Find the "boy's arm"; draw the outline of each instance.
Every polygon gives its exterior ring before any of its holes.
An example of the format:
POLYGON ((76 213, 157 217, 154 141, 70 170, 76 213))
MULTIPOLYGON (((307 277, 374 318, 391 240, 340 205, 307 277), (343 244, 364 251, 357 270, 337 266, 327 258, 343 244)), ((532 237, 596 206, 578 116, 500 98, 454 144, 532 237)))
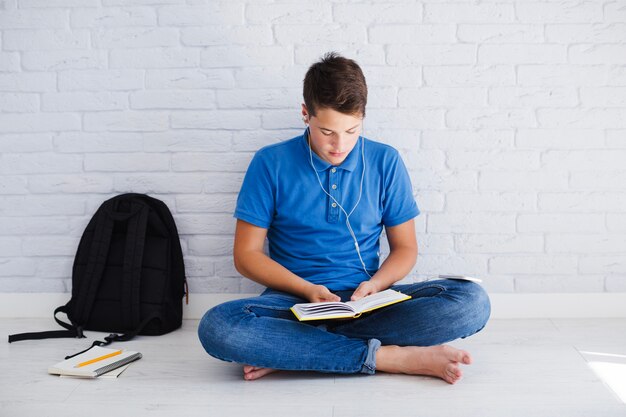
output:
POLYGON ((266 255, 263 250, 264 241, 268 233, 266 229, 238 219, 236 226, 233 255, 236 270, 244 276, 265 286, 296 295, 311 302, 328 301, 340 301, 339 297, 329 291, 326 287, 313 284, 299 277, 266 255))
POLYGON ((355 300, 374 293, 382 291, 388 288, 396 282, 404 278, 411 270, 416 262, 418 250, 415 231, 414 220, 412 219, 401 224, 391 227, 386 227, 385 229, 390 248, 390 253, 377 272, 370 280, 362 283, 353 294, 352 299, 355 300))

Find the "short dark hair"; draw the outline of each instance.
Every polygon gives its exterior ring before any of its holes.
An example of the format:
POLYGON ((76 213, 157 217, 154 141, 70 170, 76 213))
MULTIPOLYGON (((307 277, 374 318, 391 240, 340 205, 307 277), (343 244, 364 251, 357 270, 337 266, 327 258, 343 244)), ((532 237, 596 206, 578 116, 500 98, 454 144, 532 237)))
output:
POLYGON ((303 84, 303 93, 305 104, 311 116, 316 116, 316 110, 323 108, 329 108, 345 114, 365 116, 365 109, 367 101, 367 87, 365 78, 361 69, 355 61, 341 56, 335 52, 327 52, 320 61, 311 65, 305 76, 303 84))

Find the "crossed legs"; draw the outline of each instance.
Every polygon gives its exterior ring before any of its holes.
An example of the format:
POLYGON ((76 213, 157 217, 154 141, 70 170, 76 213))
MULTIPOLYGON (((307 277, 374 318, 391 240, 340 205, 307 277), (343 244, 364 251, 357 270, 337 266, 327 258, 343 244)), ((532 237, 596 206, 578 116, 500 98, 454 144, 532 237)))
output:
MULTIPOLYGON (((317 326, 296 321, 289 309, 295 302, 307 302, 284 292, 269 290, 259 297, 225 303, 207 312, 199 327, 199 337, 208 353, 220 359, 246 364, 243 369, 245 379, 253 380, 280 369, 346 373, 374 373, 374 369, 383 372, 428 375, 436 376, 452 384, 462 377, 461 365, 470 365, 473 359, 468 352, 443 344, 452 340, 466 337, 482 329, 489 318, 490 308, 488 296, 479 285, 464 281, 440 280, 391 287, 412 296, 410 300, 369 313, 356 320, 340 321, 329 321, 317 326), (220 326, 226 333, 215 331, 220 326)), ((344 301, 348 299, 352 291, 337 291, 344 301)))

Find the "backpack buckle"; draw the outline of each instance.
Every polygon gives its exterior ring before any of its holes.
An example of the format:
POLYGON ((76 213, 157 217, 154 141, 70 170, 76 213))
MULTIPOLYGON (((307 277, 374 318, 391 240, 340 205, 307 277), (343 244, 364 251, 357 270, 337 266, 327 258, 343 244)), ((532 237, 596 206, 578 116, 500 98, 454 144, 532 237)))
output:
POLYGON ((119 338, 119 335, 114 333, 112 333, 105 337, 104 338, 107 343, 105 344, 109 344, 115 341, 119 338))
POLYGON ((84 336, 83 331, 83 326, 77 326, 76 329, 76 338, 84 338, 87 336, 84 336))

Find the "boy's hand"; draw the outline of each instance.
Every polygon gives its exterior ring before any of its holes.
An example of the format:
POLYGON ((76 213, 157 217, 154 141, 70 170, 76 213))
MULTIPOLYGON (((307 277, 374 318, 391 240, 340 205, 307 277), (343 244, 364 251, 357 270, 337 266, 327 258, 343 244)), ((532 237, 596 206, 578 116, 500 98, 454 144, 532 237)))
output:
POLYGON ((322 285, 314 285, 309 292, 307 297, 309 301, 313 303, 316 302, 341 301, 340 297, 332 293, 329 289, 322 285))
POLYGON ((355 301, 360 299, 366 296, 374 294, 380 291, 377 286, 374 282, 370 281, 363 281, 359 286, 354 292, 351 297, 351 301, 355 301))

